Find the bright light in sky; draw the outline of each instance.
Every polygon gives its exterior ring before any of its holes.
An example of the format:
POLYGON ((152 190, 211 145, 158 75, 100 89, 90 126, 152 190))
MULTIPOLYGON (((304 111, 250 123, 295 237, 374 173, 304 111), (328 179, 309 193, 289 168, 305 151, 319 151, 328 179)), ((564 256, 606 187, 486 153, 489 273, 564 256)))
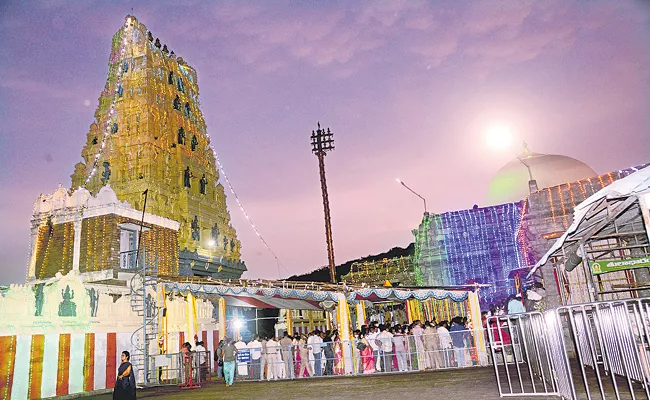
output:
POLYGON ((513 137, 512 132, 510 127, 506 125, 495 125, 487 129, 486 135, 486 141, 489 146, 494 149, 501 150, 510 147, 513 137))
POLYGON ((243 321, 239 320, 240 319, 235 319, 234 321, 233 319, 233 324, 236 329, 241 329, 243 326, 243 321))

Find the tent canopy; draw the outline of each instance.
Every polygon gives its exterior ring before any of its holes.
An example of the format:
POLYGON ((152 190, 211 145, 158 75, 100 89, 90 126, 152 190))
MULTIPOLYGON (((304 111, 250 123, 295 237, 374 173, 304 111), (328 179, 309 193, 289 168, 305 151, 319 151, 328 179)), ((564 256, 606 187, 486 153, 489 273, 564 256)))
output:
POLYGON ((167 292, 190 293, 198 297, 224 297, 228 306, 282 309, 309 310, 322 310, 326 304, 331 304, 343 299, 353 302, 361 300, 372 302, 382 302, 389 301, 402 302, 408 299, 426 300, 432 298, 440 300, 448 298, 458 302, 466 300, 469 292, 476 290, 478 286, 459 287, 453 290, 446 289, 426 288, 421 289, 415 288, 402 289, 394 288, 352 288, 346 285, 333 285, 296 283, 283 281, 254 281, 238 280, 233 284, 225 282, 211 282, 206 280, 193 278, 191 282, 166 282, 162 283, 167 292))
POLYGON ((563 247, 570 246, 573 253, 578 246, 596 234, 631 207, 637 199, 639 193, 647 191, 650 187, 650 167, 646 167, 605 187, 591 196, 574 208, 573 222, 566 231, 552 246, 536 264, 526 277, 530 277, 539 268, 548 262, 549 258, 558 254, 563 247))

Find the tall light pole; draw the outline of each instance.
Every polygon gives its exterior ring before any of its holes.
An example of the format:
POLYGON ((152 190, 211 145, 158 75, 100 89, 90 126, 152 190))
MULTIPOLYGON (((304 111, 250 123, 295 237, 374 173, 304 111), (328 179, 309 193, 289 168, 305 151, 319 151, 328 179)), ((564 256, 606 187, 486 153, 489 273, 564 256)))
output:
POLYGON ((427 212, 426 199, 409 187, 401 180, 398 177, 397 180, 398 184, 399 183, 407 189, 418 197, 423 200, 424 204, 424 209, 425 215, 427 212))
POLYGON ((325 220, 326 239, 328 254, 328 260, 330 272, 330 279, 331 283, 336 283, 336 279, 334 255, 330 211, 326 181, 324 159, 326 152, 334 150, 333 139, 333 135, 329 128, 325 129, 321 129, 320 123, 318 121, 318 129, 312 132, 311 138, 312 152, 318 156, 320 177, 323 201, 325 220))

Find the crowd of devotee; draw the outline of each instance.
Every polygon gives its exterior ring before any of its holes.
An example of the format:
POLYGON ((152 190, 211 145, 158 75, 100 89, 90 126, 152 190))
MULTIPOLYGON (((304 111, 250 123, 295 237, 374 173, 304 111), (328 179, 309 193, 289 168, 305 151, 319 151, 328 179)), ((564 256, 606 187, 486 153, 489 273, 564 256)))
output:
POLYGON ((232 385, 234 374, 238 379, 261 380, 296 379, 301 378, 353 374, 372 374, 386 372, 401 372, 473 366, 476 361, 473 339, 465 317, 456 317, 449 321, 433 322, 416 320, 411 324, 386 324, 372 323, 354 331, 351 340, 342 340, 338 330, 315 330, 307 334, 290 334, 286 332, 280 337, 255 336, 249 343, 224 337, 213 354, 218 376, 224 378, 227 385, 232 385), (350 355, 345 358, 343 350, 346 346, 350 355))

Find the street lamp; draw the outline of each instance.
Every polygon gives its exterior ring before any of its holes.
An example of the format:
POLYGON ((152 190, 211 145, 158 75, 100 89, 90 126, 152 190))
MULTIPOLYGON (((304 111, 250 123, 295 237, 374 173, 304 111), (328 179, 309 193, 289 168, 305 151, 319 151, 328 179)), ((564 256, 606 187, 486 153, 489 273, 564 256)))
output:
POLYGON ((328 252, 328 260, 330 272, 330 277, 331 283, 336 283, 335 265, 331 224, 330 210, 325 172, 324 158, 327 152, 334 150, 333 139, 333 135, 329 128, 325 129, 321 129, 320 123, 318 121, 318 129, 312 132, 311 138, 312 152, 318 156, 320 177, 323 201, 325 220, 326 239, 328 252))
POLYGON ((397 180, 398 184, 399 183, 407 189, 418 197, 423 200, 424 204, 424 209, 425 215, 427 212, 426 199, 409 187, 401 180, 398 177, 397 180))

